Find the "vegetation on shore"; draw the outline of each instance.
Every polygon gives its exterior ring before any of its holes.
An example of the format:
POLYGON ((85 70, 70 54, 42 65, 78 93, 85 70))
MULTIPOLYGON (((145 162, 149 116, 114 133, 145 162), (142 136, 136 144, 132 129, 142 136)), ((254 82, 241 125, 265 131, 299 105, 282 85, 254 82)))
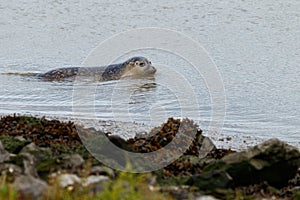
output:
MULTIPOLYGON (((180 120, 170 118, 167 122, 158 127, 152 129, 147 137, 137 137, 127 140, 92 129, 77 126, 72 122, 63 122, 56 120, 49 120, 44 117, 40 118, 29 116, 14 116, 3 116, 0 120, 0 200, 29 199, 174 199, 194 199, 201 196, 208 195, 221 199, 259 199, 264 198, 287 199, 300 199, 300 175, 297 169, 300 165, 300 154, 298 150, 277 140, 273 140, 260 146, 254 147, 247 152, 234 152, 229 149, 217 149, 209 139, 203 136, 198 126, 188 119, 180 120), (84 142, 91 140, 89 144, 98 146, 102 137, 108 137, 111 142, 127 151, 147 153, 155 151, 170 143, 179 131, 180 126, 181 133, 179 143, 175 143, 175 147, 179 147, 187 142, 192 141, 189 147, 179 159, 169 165, 151 173, 138 174, 116 171, 104 166, 90 154, 83 144, 77 133, 77 128, 84 130, 84 142), (23 180, 32 180, 32 185, 36 180, 38 185, 43 185, 41 193, 37 193, 39 188, 32 188, 37 191, 30 191, 30 183, 24 184, 23 180), (282 167, 285 176, 280 179, 272 179, 277 167, 282 167), (257 156, 247 160, 249 154, 257 156)), ((133 163, 127 162, 127 167, 131 168, 133 163)))

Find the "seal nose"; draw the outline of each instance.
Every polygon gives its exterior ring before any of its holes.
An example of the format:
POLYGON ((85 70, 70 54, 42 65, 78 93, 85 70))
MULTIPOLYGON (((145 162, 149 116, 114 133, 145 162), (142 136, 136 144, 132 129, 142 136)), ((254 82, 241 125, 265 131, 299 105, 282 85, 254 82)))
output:
POLYGON ((153 73, 156 73, 157 69, 153 66, 152 65, 153 71, 153 73))

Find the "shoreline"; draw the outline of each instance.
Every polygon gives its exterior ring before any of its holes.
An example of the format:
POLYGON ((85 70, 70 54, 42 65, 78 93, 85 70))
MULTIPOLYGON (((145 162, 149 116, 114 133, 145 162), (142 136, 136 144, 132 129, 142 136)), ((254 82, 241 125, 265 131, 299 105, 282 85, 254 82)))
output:
MULTIPOLYGON (((99 120, 88 119, 82 118, 77 119, 73 117, 59 116, 46 116, 38 114, 33 115, 29 113, 14 113, 17 115, 31 116, 39 118, 44 117, 49 120, 70 121, 78 125, 83 126, 87 128, 94 128, 98 130, 106 132, 110 132, 125 139, 133 137, 136 135, 140 135, 145 134, 155 127, 147 125, 133 121, 127 122, 123 121, 117 122, 116 121, 99 119, 99 120)), ((236 151, 241 151, 245 150, 250 147, 256 145, 275 137, 263 137, 250 135, 250 134, 234 132, 230 133, 224 133, 223 131, 220 133, 212 131, 207 130, 203 130, 203 134, 211 139, 217 148, 232 149, 236 151)), ((282 138, 279 139, 287 143, 300 149, 300 142, 283 140, 282 138)), ((0 117, 11 115, 6 113, 1 113, 0 117)))
MULTIPOLYGON (((192 121, 188 119, 183 120, 170 118, 159 126, 154 128, 146 135, 135 136, 127 139, 93 128, 85 128, 70 121, 50 120, 43 117, 39 118, 21 115, 1 116, 0 123, 0 166, 1 176, 0 188, 9 187, 15 188, 18 195, 28 195, 34 199, 44 196, 46 191, 53 187, 53 179, 58 185, 58 191, 64 195, 75 195, 71 198, 76 198, 81 195, 75 191, 83 189, 89 191, 86 195, 102 195, 106 194, 113 195, 121 188, 114 189, 120 180, 127 182, 143 194, 148 193, 159 196, 156 199, 197 199, 201 197, 216 199, 236 199, 240 198, 259 199, 291 199, 300 196, 300 152, 298 148, 287 144, 277 139, 271 139, 250 147, 243 151, 236 151, 230 148, 219 148, 211 138, 206 136, 200 128, 192 121), (142 183, 143 187, 136 185, 141 175, 131 175, 105 166, 90 154, 91 149, 95 149, 99 152, 105 152, 109 151, 102 139, 106 138, 118 147, 126 151, 138 153, 148 153, 156 151, 169 144, 178 133, 180 139, 175 141, 175 148, 167 150, 170 155, 192 138, 192 142, 179 158, 158 170, 146 173, 150 181, 145 179, 142 183), (76 131, 82 131, 80 138, 76 131), (31 184, 36 184, 37 190, 31 184)), ((113 155, 120 159, 110 161, 125 165, 128 161, 133 168, 129 170, 147 167, 151 162, 159 160, 165 162, 163 155, 156 157, 149 157, 149 162, 145 163, 134 159, 128 159, 125 154, 113 155)), ((233 142, 235 138, 219 138, 218 142, 233 142)), ((134 192, 130 195, 139 195, 134 192)))

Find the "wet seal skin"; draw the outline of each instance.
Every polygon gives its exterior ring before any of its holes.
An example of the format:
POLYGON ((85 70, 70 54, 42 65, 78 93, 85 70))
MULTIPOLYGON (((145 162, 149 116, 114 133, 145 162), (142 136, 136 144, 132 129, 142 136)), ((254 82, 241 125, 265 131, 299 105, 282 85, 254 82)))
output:
POLYGON ((50 81, 56 81, 73 80, 77 75, 82 76, 90 77, 95 77, 97 81, 103 81, 116 80, 120 79, 124 77, 135 76, 150 76, 155 74, 156 69, 148 59, 144 57, 133 57, 122 63, 105 66, 97 67, 74 67, 60 68, 49 71, 45 73, 38 74, 37 77, 50 81))

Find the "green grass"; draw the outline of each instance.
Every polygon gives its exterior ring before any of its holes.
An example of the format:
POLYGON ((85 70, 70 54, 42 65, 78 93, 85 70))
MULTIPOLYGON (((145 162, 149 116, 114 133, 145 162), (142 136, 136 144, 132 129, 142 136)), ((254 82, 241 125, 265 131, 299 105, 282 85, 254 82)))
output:
POLYGON ((116 180, 112 182, 108 182, 105 186, 104 191, 100 193, 96 196, 96 199, 103 199, 120 200, 120 199, 124 200, 143 199, 147 200, 154 199, 161 200, 165 199, 169 199, 171 198, 166 195, 161 193, 150 191, 148 187, 147 179, 147 175, 145 174, 135 174, 131 173, 121 172, 116 180))
POLYGON ((1 177, 0 175, 0 200, 13 200, 17 199, 17 192, 13 186, 11 186, 7 183, 6 182, 6 175, 2 175, 1 177))
POLYGON ((147 175, 139 174, 134 174, 130 173, 120 172, 117 178, 113 180, 103 183, 103 191, 96 194, 89 193, 89 188, 82 188, 78 186, 71 186, 67 188, 63 189, 59 187, 58 181, 50 186, 47 191, 42 200, 108 200, 133 200, 137 199, 154 200, 161 200, 172 199, 165 194, 157 192, 151 191, 148 187, 147 179, 147 175))
MULTIPOLYGON (((53 178, 49 180, 49 185, 44 194, 41 198, 41 200, 108 200, 106 199, 114 200, 133 200, 138 199, 153 200, 167 200, 172 198, 168 195, 157 191, 151 191, 149 188, 149 180, 150 174, 138 174, 123 172, 118 172, 116 178, 103 183, 101 192, 97 193, 92 193, 89 187, 84 188, 79 185, 70 186, 66 188, 60 188, 58 179, 53 178)), ((18 193, 13 185, 7 183, 7 178, 4 173, 4 175, 0 176, 0 200, 15 200, 24 199, 21 194, 18 193)), ((86 177, 91 166, 91 163, 85 166, 86 172, 87 173, 82 175, 86 177)), ((30 198, 25 198, 26 200, 30 200, 30 198)))

